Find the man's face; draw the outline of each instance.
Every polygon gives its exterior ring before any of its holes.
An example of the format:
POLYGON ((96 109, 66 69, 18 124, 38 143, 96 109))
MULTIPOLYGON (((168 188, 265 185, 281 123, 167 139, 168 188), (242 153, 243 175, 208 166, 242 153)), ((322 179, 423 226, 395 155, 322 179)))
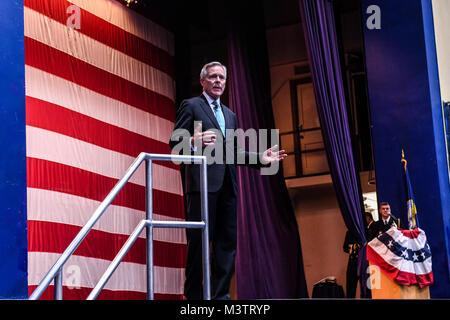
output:
POLYGON ((380 207, 380 211, 383 218, 386 219, 389 215, 391 211, 390 206, 388 205, 383 205, 380 207))
POLYGON ((208 95, 216 100, 222 95, 225 89, 226 79, 224 70, 221 66, 215 65, 207 69, 207 76, 199 81, 202 85, 203 89, 208 95))

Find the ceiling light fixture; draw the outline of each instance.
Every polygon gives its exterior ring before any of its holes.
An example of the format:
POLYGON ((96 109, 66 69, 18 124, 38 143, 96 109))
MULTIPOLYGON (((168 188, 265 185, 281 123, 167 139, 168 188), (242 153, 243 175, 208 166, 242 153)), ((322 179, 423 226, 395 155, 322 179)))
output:
POLYGON ((127 8, 128 7, 132 4, 135 4, 139 1, 135 0, 124 0, 126 4, 127 8))

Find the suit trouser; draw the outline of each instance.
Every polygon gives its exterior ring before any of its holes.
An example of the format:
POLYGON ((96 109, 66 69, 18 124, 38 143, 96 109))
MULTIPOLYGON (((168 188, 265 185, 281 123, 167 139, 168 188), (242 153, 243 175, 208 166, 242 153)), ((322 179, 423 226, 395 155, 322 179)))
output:
MULTIPOLYGON (((237 221, 236 216, 236 198, 229 173, 227 168, 222 187, 216 192, 208 192, 208 199, 209 221, 209 234, 212 251, 211 260, 211 279, 212 299, 230 299, 229 289, 235 265, 237 221)), ((186 277, 184 289, 185 299, 194 300, 203 298, 203 289, 202 282, 203 278, 202 265, 202 231, 199 229, 186 229, 187 240, 188 248, 185 273, 186 277)), ((186 220, 191 221, 201 221, 201 201, 199 192, 185 194, 186 214, 186 220)))
POLYGON ((346 273, 346 297, 349 298, 355 298, 356 296, 356 292, 358 281, 357 269, 358 267, 358 258, 352 257, 354 258, 349 258, 346 273))

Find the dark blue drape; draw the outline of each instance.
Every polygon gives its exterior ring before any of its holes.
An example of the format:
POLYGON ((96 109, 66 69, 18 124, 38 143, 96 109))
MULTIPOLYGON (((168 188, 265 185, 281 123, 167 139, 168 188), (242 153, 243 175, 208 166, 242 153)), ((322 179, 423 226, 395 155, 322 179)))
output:
MULTIPOLYGON (((236 282, 238 299, 293 299, 308 296, 305 280, 298 227, 282 172, 269 176, 262 176, 258 170, 239 167, 240 192, 238 202, 238 244, 236 264, 236 282)), ((267 52, 262 6, 262 2, 258 0, 240 1, 228 1, 230 27, 228 41, 230 100, 230 105, 237 115, 238 127, 245 129, 274 128, 274 120, 272 110, 269 66, 267 52)))
MULTIPOLYGON (((345 94, 341 70, 333 7, 332 3, 327 0, 299 0, 300 10, 310 66, 316 102, 331 175, 336 195, 345 224, 348 229, 359 241, 362 245, 366 243, 363 203, 360 190, 359 173, 355 165, 352 149, 352 144, 346 108, 345 94)), ((367 277, 365 255, 360 253, 360 268, 359 272, 363 278, 367 277)), ((360 287, 364 290, 366 282, 362 279, 360 287)), ((366 296, 362 290, 362 296, 366 296)))

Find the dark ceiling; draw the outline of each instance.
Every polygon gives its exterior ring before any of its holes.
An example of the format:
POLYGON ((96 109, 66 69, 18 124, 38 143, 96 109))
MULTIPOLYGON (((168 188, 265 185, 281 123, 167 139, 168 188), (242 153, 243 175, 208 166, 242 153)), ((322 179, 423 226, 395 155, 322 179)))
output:
MULTIPOLYGON (((267 29, 277 28, 285 26, 291 26, 300 23, 299 0, 176 0, 138 0, 137 4, 130 7, 154 21, 173 31, 175 35, 175 46, 178 53, 176 61, 176 69, 182 74, 190 74, 188 78, 178 79, 180 83, 192 82, 195 87, 198 81, 197 68, 208 61, 217 60, 227 63, 227 50, 228 14, 229 10, 238 10, 242 1, 247 7, 253 3, 258 4, 263 4, 264 22, 267 29)), ((344 17, 343 13, 359 11, 360 0, 329 0, 334 2, 337 14, 344 17)), ((178 92, 179 96, 189 96, 190 88, 185 92, 178 92)), ((248 23, 252 23, 256 17, 248 16, 248 23)), ((182 90, 181 86, 177 86, 177 90, 182 90)), ((352 24, 349 29, 355 29, 352 24)), ((115 0, 124 3, 124 0, 115 0)))
MULTIPOLYGON (((219 40, 226 38, 227 18, 227 12, 230 1, 224 0, 218 0, 214 1, 208 0, 138 0, 137 4, 130 6, 135 10, 149 17, 154 21, 163 25, 171 30, 175 30, 175 24, 181 20, 185 22, 187 28, 191 29, 191 41, 196 42, 219 40)), ((264 8, 264 16, 266 27, 271 28, 296 24, 300 22, 300 17, 298 5, 299 0, 262 0, 264 8)), ((334 2, 339 12, 358 11, 360 0, 329 0, 334 2)), ((123 0, 115 0, 121 2, 126 2, 123 0)))

